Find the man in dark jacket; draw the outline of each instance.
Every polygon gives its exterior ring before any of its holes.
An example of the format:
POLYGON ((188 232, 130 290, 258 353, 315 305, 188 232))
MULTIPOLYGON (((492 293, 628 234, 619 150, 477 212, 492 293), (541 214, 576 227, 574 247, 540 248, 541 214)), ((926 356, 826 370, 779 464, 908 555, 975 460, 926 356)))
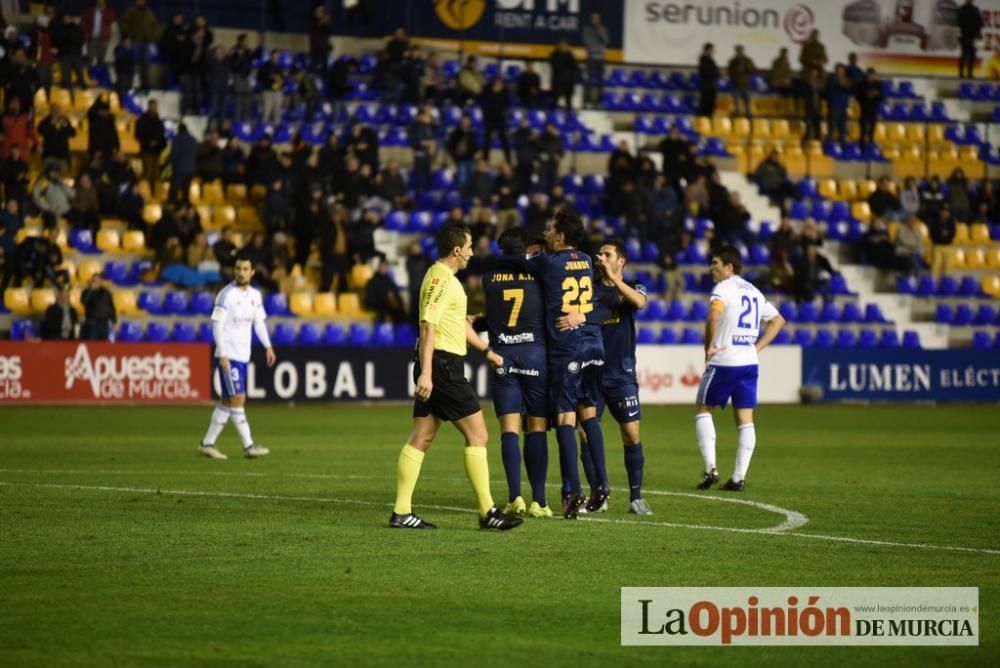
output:
POLYGON ((552 76, 551 86, 554 106, 558 108, 560 99, 565 99, 566 110, 572 110, 572 97, 579 75, 579 68, 565 40, 559 42, 549 59, 552 76))
POLYGON ((540 180, 539 187, 542 192, 550 192, 557 182, 560 163, 566 151, 562 135, 552 122, 548 122, 538 141, 538 152, 539 167, 538 172, 540 180))
POLYGON ((456 178, 458 187, 463 188, 471 173, 478 148, 478 140, 476 132, 469 115, 463 115, 459 123, 449 134, 447 142, 447 149, 448 153, 456 165, 456 178))
POLYGON ((166 140, 165 127, 158 114, 158 105, 156 99, 151 99, 148 103, 146 112, 140 116, 135 125, 134 135, 139 145, 143 172, 142 177, 149 182, 151 191, 155 193, 157 184, 160 179, 160 156, 166 146, 166 140))
POLYGON ((246 34, 240 34, 237 38, 237 42, 227 56, 227 62, 232 78, 231 90, 233 103, 233 122, 244 122, 250 118, 252 89, 248 80, 252 70, 252 55, 246 44, 246 34))
POLYGON ((527 61, 523 70, 518 76, 516 84, 517 95, 523 105, 529 108, 537 108, 540 100, 541 86, 541 81, 531 61, 527 61))
POLYGON ((43 163, 54 159, 62 164, 64 173, 68 171, 70 155, 69 140, 76 135, 76 131, 63 114, 58 105, 53 104, 50 108, 50 113, 38 124, 38 133, 42 139, 42 153, 43 163))
POLYGON ((88 152, 92 159, 99 152, 107 161, 120 146, 118 132, 108 103, 103 96, 96 100, 87 114, 88 126, 88 152))
POLYGON ((421 109, 409 130, 409 140, 413 155, 412 187, 416 193, 420 194, 431 187, 431 165, 436 153, 435 129, 431 122, 431 118, 426 109, 421 109))
POLYGON ((855 85, 855 96, 859 105, 860 113, 860 142, 864 147, 873 142, 874 129, 878 118, 878 109, 884 97, 881 83, 877 78, 874 68, 867 68, 864 79, 855 85))
POLYGON ((66 14, 60 26, 54 32, 53 38, 54 44, 58 50, 58 58, 62 76, 63 86, 69 89, 71 101, 74 94, 74 86, 73 79, 76 78, 76 84, 82 88, 86 87, 83 69, 83 61, 82 52, 85 39, 77 17, 66 14))
POLYGON ((171 147, 170 160, 172 173, 168 198, 169 202, 187 202, 189 198, 189 189, 195 173, 198 148, 197 142, 188 131, 185 123, 180 123, 171 147))
POLYGON ((959 39, 961 50, 959 61, 959 78, 974 78, 974 70, 976 58, 976 40, 980 38, 983 26, 982 14, 979 8, 974 5, 973 0, 967 0, 957 13, 957 20, 960 33, 959 39))
POLYGON ((698 115, 710 117, 713 115, 716 103, 716 96, 720 74, 719 69, 714 59, 714 45, 708 42, 703 48, 699 61, 698 71, 699 79, 699 98, 698 115))
POLYGON ((493 134, 498 134, 503 148, 505 161, 510 163, 511 159, 510 149, 506 133, 506 117, 510 104, 510 96, 503 83, 501 77, 497 76, 492 80, 488 89, 483 92, 480 98, 480 104, 483 113, 484 127, 484 134, 483 155, 489 161, 491 141, 493 134))
POLYGON ((518 192, 527 193, 532 189, 535 172, 539 158, 540 140, 539 133, 531 127, 527 118, 523 117, 518 128, 514 133, 514 140, 516 155, 516 163, 515 174, 518 192))
POLYGON ((79 319, 77 311, 70 303, 69 291, 68 287, 61 287, 57 293, 56 302, 49 306, 44 313, 41 329, 41 339, 46 340, 70 340, 76 338, 76 330, 79 319))
POLYGON ((380 324, 388 320, 395 324, 403 321, 405 314, 402 299, 398 288, 389 274, 389 268, 388 263, 383 261, 379 265, 378 269, 365 286, 365 305, 375 313, 375 323, 380 324))
POLYGON ((102 277, 98 274, 94 274, 91 279, 90 284, 83 292, 81 296, 81 303, 84 307, 85 313, 85 318, 80 339, 87 340, 105 341, 109 339, 113 325, 117 320, 116 311, 111 293, 104 287, 102 277))

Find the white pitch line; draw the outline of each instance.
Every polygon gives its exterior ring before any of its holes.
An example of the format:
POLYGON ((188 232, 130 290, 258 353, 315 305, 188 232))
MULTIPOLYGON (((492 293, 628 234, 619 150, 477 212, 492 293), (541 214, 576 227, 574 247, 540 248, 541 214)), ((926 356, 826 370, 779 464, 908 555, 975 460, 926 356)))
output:
MULTIPOLYGON (((581 518, 584 522, 647 525, 675 528, 718 531, 734 533, 776 535, 868 545, 998 555, 1000 550, 884 541, 795 532, 777 533, 768 529, 748 529, 664 522, 590 517, 581 518)), ((91 491, 105 491, 127 493, 139 493, 201 497, 234 498, 261 500, 294 501, 325 503, 341 503, 359 505, 388 507, 393 504, 344 498, 304 497, 222 492, 212 492, 189 490, 168 490, 164 489, 16 482, 0 481, 0 486, 15 487, 26 487, 91 491)), ((437 510, 466 513, 476 512, 467 508, 420 504, 424 507, 437 510)), ((691 495, 700 498, 717 498, 691 495)))
MULTIPOLYGON (((137 473, 148 475, 203 475, 223 477, 284 477, 314 479, 384 479, 376 476, 324 474, 241 472, 203 471, 191 472, 169 471, 153 471, 139 472, 116 470, 58 470, 4 469, 0 468, 0 472, 23 473, 67 474, 126 475, 137 473)), ((758 529, 737 529, 753 533, 763 532, 770 533, 782 533, 800 528, 809 522, 809 518, 802 513, 771 504, 730 497, 724 497, 701 494, 653 490, 646 489, 645 493, 654 495, 683 497, 749 506, 783 516, 785 520, 779 525, 758 529)), ((685 526, 707 529, 714 528, 709 525, 681 525, 668 523, 646 522, 633 522, 640 524, 657 524, 674 527, 685 526)), ((449 477, 439 478, 428 476, 420 479, 456 482, 465 482, 465 478, 449 477)), ((612 491, 628 491, 620 488, 612 488, 612 491)), ((505 481, 493 480, 497 484, 505 484, 505 481)), ((551 483, 549 487, 558 487, 551 483)))

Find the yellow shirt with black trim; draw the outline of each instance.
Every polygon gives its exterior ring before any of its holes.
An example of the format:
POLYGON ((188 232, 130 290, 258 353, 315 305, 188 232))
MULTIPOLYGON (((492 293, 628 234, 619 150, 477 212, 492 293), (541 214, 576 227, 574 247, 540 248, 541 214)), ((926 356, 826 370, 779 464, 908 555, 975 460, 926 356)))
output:
POLYGON ((467 298, 464 288, 449 268, 436 261, 426 273, 420 288, 420 321, 429 323, 435 326, 434 349, 465 356, 467 349, 466 337, 467 325, 467 298))

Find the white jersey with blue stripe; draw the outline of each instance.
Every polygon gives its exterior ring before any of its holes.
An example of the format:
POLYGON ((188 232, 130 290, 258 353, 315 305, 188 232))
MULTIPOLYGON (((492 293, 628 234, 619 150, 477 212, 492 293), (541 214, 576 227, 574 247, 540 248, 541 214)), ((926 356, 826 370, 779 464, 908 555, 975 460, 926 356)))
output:
POLYGON ((720 302, 725 305, 711 345, 719 350, 709 361, 710 366, 738 366, 757 365, 759 360, 755 344, 760 335, 761 324, 769 321, 778 315, 778 311, 762 294, 754 285, 737 275, 717 283, 712 290, 710 302, 720 302))
POLYGON ((263 322, 267 316, 263 307, 261 293, 253 287, 240 288, 234 283, 230 283, 217 294, 211 319, 221 324, 221 340, 216 340, 216 357, 226 357, 234 361, 249 362, 251 354, 252 331, 255 322, 263 322))

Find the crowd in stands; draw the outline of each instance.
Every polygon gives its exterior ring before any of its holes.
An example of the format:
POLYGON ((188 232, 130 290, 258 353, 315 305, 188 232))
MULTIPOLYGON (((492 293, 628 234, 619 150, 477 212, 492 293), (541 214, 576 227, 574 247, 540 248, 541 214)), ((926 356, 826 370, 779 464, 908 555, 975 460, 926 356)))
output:
MULTIPOLYGON (((446 219, 470 224, 476 254, 463 276, 474 305, 495 250, 494 239, 510 225, 525 225, 530 238, 539 237, 551 213, 563 206, 583 207, 585 195, 570 187, 559 166, 567 152, 567 133, 549 119, 540 127, 523 114, 514 128, 509 125, 514 108, 572 108, 577 87, 583 82, 585 106, 601 105, 607 31, 595 13, 581 32, 586 58, 582 68, 565 41, 552 48, 548 88, 529 61, 511 82, 470 55, 456 72, 396 29, 376 56, 370 83, 382 101, 415 108, 405 132, 413 166, 380 157, 380 136, 372 124, 350 115, 346 100, 356 85, 358 58, 334 55, 331 23, 322 5, 315 8, 307 57, 285 61, 281 52, 241 34, 229 49, 217 43, 205 18, 175 14, 163 25, 145 0, 138 0, 119 17, 100 0, 80 16, 60 15, 48 4, 29 31, 5 26, 2 59, 4 106, 0 159, 4 206, 0 218, 0 287, 69 283, 58 239, 63 225, 96 236, 104 220, 119 219, 128 230, 142 230, 161 279, 186 288, 211 288, 229 280, 237 253, 250 255, 261 288, 278 291, 314 261, 319 291, 358 291, 380 322, 414 319, 414 292, 432 258, 427 245, 409 244, 404 259, 410 294, 401 294, 375 238, 394 212, 419 210, 443 165, 453 166, 456 197, 446 219), (148 92, 154 79, 150 53, 155 44, 166 86, 180 89, 180 112, 209 118, 200 142, 182 122, 173 127, 164 122, 153 96, 128 129, 137 159, 125 150, 117 111, 136 88, 148 92), (190 197, 195 181, 238 188, 258 209, 261 229, 245 236, 228 227, 209 233, 200 207, 190 197), (237 130, 256 113, 276 129, 289 118, 314 119, 326 104, 337 121, 318 146, 304 124, 287 138, 265 133, 249 141, 237 130), (104 85, 86 112, 86 158, 75 158, 71 146, 82 129, 51 96, 56 79, 71 93, 93 81, 104 85), (45 233, 15 242, 26 217, 40 217, 45 233), (351 272, 358 264, 378 267, 362 286, 352 285, 351 272), (146 220, 146 204, 163 199, 159 220, 146 220), (454 123, 443 117, 444 104, 462 108, 454 123), (112 25, 116 23, 122 39, 109 54, 112 25), (38 90, 46 101, 44 114, 35 114, 38 90)), ((595 237, 620 233, 656 248, 655 261, 668 277, 668 299, 679 290, 678 264, 696 238, 745 246, 759 241, 749 231, 750 214, 738 195, 724 187, 717 167, 693 136, 674 123, 659 144, 632 148, 625 140, 611 151, 599 200, 585 203, 594 217, 622 224, 591 227, 595 237), (697 235, 692 220, 710 221, 697 235)), ((898 185, 883 179, 868 199, 873 219, 858 247, 865 262, 904 273, 946 270, 944 258, 927 263, 923 237, 913 226, 926 221, 934 244, 947 245, 956 221, 1000 220, 997 193, 989 183, 972 186, 958 169, 943 185, 938 178, 898 185), (887 222, 904 222, 890 239, 887 222)), ((800 73, 795 77, 784 48, 770 67, 770 87, 779 94, 797 98, 806 121, 806 139, 819 137, 821 100, 826 101, 828 137, 844 140, 850 99, 859 104, 862 141, 871 141, 882 88, 873 70, 861 71, 854 57, 832 69, 816 30, 799 54, 800 73)), ((820 253, 823 225, 784 217, 770 241, 770 265, 763 281, 803 301, 822 295, 834 264, 820 253)), ((738 45, 724 72, 715 63, 713 45, 707 44, 701 54, 699 115, 715 114, 718 83, 725 72, 732 86, 736 114, 750 116, 756 66, 738 45)), ((799 192, 774 151, 753 171, 760 188, 785 214, 799 192)), ((84 330, 94 337, 111 331, 86 322, 114 322, 103 298, 87 305, 84 330)), ((61 320, 53 310, 50 332, 66 330, 65 302, 60 296, 61 320)))

